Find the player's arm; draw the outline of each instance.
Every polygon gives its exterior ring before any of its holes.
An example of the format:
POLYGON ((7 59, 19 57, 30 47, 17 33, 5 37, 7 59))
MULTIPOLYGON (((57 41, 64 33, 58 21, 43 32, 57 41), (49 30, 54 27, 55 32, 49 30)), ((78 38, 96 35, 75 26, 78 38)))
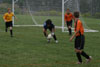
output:
POLYGON ((54 31, 55 33, 55 28, 56 27, 52 28, 52 32, 51 33, 53 37, 55 35, 54 31))
POLYGON ((52 31, 54 34, 55 30, 55 25, 52 25, 52 31))
POLYGON ((81 23, 79 21, 77 25, 76 31, 70 39, 70 41, 72 41, 77 33, 79 33, 79 30, 81 26, 81 23))
POLYGON ((3 18, 5 22, 7 21, 6 18, 6 14, 4 14, 3 18))
POLYGON ((55 32, 55 28, 54 29, 53 27, 52 32, 55 32))
POLYGON ((14 16, 17 21, 17 18, 14 14, 14 16))
POLYGON ((66 25, 67 18, 66 13, 64 17, 65 23, 66 25))
POLYGON ((15 19, 16 21, 17 19, 17 18, 13 12, 12 11, 12 15, 15 19))
POLYGON ((45 28, 43 28, 43 32, 45 37, 49 36, 48 35, 48 34, 45 28))
POLYGON ((71 42, 79 31, 76 31, 70 39, 71 42))
POLYGON ((17 18, 13 13, 13 17, 17 20, 17 18))
POLYGON ((53 25, 52 28, 52 32, 51 33, 53 37, 55 30, 55 25, 53 25))

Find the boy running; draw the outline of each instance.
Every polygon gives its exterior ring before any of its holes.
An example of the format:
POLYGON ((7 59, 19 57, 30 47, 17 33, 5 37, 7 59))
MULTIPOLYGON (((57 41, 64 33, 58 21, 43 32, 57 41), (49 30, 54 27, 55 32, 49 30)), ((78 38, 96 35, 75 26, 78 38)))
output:
POLYGON ((10 34, 12 38, 13 36, 13 32, 12 28, 13 28, 12 18, 14 15, 11 11, 10 7, 9 9, 8 7, 8 12, 4 14, 3 18, 5 22, 5 30, 7 33, 9 27, 10 29, 10 34))

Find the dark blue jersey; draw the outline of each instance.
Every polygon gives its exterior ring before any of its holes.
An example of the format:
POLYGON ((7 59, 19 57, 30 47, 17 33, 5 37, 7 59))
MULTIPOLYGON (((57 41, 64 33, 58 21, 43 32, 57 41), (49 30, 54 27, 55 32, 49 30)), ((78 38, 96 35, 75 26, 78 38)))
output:
POLYGON ((46 29, 51 29, 55 28, 55 25, 54 24, 50 24, 50 26, 47 26, 46 21, 43 26, 45 30, 46 29))

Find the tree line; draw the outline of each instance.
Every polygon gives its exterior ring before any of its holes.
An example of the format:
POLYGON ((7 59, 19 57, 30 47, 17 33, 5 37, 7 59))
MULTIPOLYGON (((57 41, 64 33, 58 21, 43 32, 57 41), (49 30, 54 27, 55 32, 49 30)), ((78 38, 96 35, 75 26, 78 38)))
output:
MULTIPOLYGON (((78 0, 80 5, 80 9, 81 13, 86 13, 92 15, 92 16, 98 14, 96 15, 100 14, 100 0, 78 0)), ((60 7, 62 3, 62 0, 49 0, 49 2, 48 4, 48 0, 34 0, 34 3, 33 4, 33 5, 38 7, 39 3, 35 3, 35 2, 39 1, 37 2, 43 1, 47 3, 46 6, 50 5, 50 4, 54 4, 56 6, 52 6, 50 7, 55 9, 57 8, 53 8, 57 6, 58 7, 59 6, 60 7)), ((22 9, 23 4, 24 6, 25 0, 18 0, 18 1, 17 5, 22 9)), ((2 0, 3 4, 4 3, 12 4, 12 0, 2 0)), ((29 1, 33 1, 33 0, 27 0, 29 1)), ((62 8, 58 9, 61 10, 61 9, 62 8)), ((38 9, 38 8, 37 7, 37 9, 38 9)))

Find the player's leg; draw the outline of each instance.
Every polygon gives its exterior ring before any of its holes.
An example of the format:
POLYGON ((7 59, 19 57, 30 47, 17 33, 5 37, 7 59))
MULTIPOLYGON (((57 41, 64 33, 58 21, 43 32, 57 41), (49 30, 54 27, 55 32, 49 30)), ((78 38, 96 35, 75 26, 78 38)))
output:
MULTIPOLYGON (((83 51, 82 51, 79 53, 87 59, 87 63, 88 62, 91 60, 91 56, 90 58, 89 55, 83 51)), ((79 48, 84 49, 85 39, 84 35, 82 35, 81 38, 81 47, 79 48)))
POLYGON ((9 23, 5 22, 5 32, 8 32, 8 24, 9 23))
POLYGON ((77 57, 79 61, 78 64, 81 64, 82 62, 82 60, 81 55, 85 57, 87 59, 87 63, 91 61, 91 56, 88 56, 84 51, 77 49, 75 49, 77 57))
POLYGON ((10 28, 10 34, 12 38, 13 36, 13 31, 11 26, 10 28))
POLYGON ((56 36, 54 32, 51 33, 55 41, 56 40, 57 40, 56 36))
POLYGON ((43 31, 44 35, 47 39, 48 43, 50 43, 50 39, 47 38, 48 34, 47 33, 47 29, 45 28, 43 28, 43 31))
POLYGON ((72 35, 72 28, 71 30, 72 26, 72 19, 68 24, 69 35, 72 35))
POLYGON ((69 35, 71 35, 71 31, 70 22, 66 21, 68 22, 66 22, 69 33, 69 35))
POLYGON ((13 36, 13 25, 11 21, 9 24, 10 28, 9 26, 10 30, 10 34, 12 38, 13 36))
POLYGON ((58 41, 56 36, 54 32, 52 32, 52 35, 56 43, 58 43, 58 41))
POLYGON ((72 31, 71 26, 68 27, 69 33, 69 35, 72 35, 72 31))
POLYGON ((90 57, 86 52, 82 51, 81 52, 80 54, 84 57, 86 58, 87 62, 87 63, 91 61, 92 57, 91 59, 91 55, 90 57))
POLYGON ((72 19, 69 24, 69 34, 72 35, 72 28, 71 30, 72 26, 72 19))
POLYGON ((78 59, 78 63, 76 64, 81 64, 82 62, 82 60, 81 55, 79 51, 80 41, 79 37, 76 37, 75 40, 75 49, 76 55, 78 59))
POLYGON ((83 56, 87 59, 87 63, 88 62, 91 60, 91 56, 90 58, 89 55, 86 54, 83 50, 84 48, 85 38, 82 34, 81 36, 78 36, 77 39, 76 43, 76 47, 75 51, 77 52, 77 56, 80 63, 82 63, 82 61, 79 55, 79 54, 83 56))
POLYGON ((82 62, 81 53, 80 55, 80 50, 76 49, 75 48, 76 55, 78 59, 78 60, 77 64, 81 64, 82 62))
POLYGON ((55 32, 55 29, 54 28, 52 29, 52 28, 48 30, 50 30, 53 37, 56 43, 58 43, 57 37, 56 36, 54 32, 55 32))
POLYGON ((45 37, 49 36, 47 34, 47 29, 43 28, 43 33, 45 37))

